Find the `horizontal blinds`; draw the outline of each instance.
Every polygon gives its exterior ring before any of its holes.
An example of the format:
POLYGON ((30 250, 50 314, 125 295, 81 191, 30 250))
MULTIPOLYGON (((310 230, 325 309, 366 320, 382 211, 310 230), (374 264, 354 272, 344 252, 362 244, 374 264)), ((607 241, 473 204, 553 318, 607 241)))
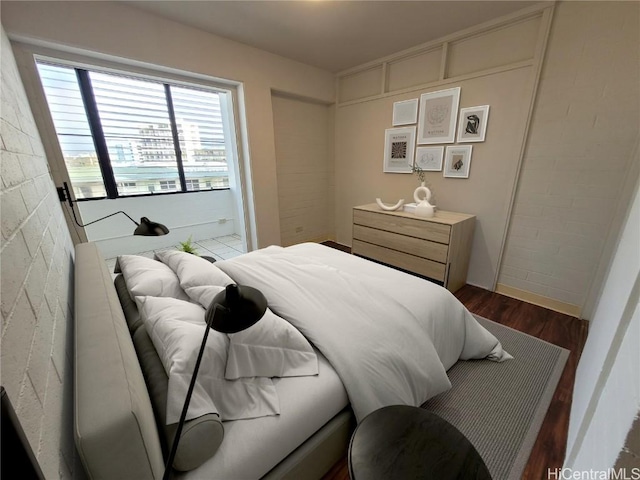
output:
POLYGON ((227 154, 225 146, 224 128, 219 94, 215 92, 205 91, 175 86, 171 86, 171 93, 179 136, 184 171, 188 190, 196 190, 228 186, 228 175, 227 154))
MULTIPOLYGON (((103 132, 109 158, 99 160, 110 162, 119 196, 175 191, 181 191, 179 170, 164 84, 158 81, 136 78, 123 74, 88 71, 91 93, 95 101, 100 124, 103 132)), ((181 156, 187 191, 229 186, 225 132, 219 92, 181 86, 169 85, 171 93, 181 156)), ((70 171, 77 168, 78 157, 92 157, 96 165, 71 178, 75 191, 87 189, 87 185, 100 184, 102 189, 95 195, 77 195, 77 199, 106 196, 90 128, 74 68, 38 62, 38 66, 61 145, 70 171)))
POLYGON ((178 169, 167 104, 163 84, 155 82, 99 72, 89 72, 92 88, 109 153, 119 194, 123 194, 125 186, 128 194, 137 193, 142 194, 158 191, 157 184, 150 187, 149 181, 159 184, 161 191, 179 191, 178 169), (130 185, 135 182, 135 187, 130 185))
POLYGON ((104 181, 99 165, 95 146, 84 106, 76 73, 73 68, 43 63, 37 63, 38 70, 60 146, 74 191, 75 197, 79 199, 90 198, 101 198, 106 196, 104 181))

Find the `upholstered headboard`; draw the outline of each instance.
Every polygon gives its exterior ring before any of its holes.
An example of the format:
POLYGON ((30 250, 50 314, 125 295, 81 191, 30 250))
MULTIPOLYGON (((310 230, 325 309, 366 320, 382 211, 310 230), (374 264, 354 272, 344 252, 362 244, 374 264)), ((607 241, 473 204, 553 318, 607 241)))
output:
POLYGON ((76 245, 75 272, 75 419, 74 423, 76 446, 89 478, 130 478, 150 480, 162 477, 164 467, 160 440, 148 392, 127 325, 108 269, 96 245, 91 243, 76 245))

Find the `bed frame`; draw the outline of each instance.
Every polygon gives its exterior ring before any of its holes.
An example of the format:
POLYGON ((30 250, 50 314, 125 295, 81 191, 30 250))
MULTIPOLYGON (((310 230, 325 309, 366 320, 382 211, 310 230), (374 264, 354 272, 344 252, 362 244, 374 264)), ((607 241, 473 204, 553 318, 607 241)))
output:
MULTIPOLYGON (((119 298, 110 273, 96 245, 91 242, 76 245, 75 270, 75 315, 74 430, 77 449, 89 478, 150 480, 162 478, 164 467, 161 427, 157 424, 148 390, 119 298)), ((337 415, 266 474, 263 479, 319 479, 346 453, 354 422, 350 409, 345 409, 337 415)))

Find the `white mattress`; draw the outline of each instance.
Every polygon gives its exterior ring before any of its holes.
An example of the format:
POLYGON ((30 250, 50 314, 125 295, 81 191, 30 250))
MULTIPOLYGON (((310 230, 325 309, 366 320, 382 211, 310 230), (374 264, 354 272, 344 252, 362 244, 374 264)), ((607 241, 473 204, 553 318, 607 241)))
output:
POLYGON ((274 379, 280 402, 281 415, 224 422, 224 440, 215 455, 201 466, 193 471, 175 475, 174 478, 194 480, 210 479, 235 480, 258 479, 263 476, 332 418, 348 405, 348 397, 340 379, 325 357, 318 350, 319 372, 318 376, 294 377, 274 379))

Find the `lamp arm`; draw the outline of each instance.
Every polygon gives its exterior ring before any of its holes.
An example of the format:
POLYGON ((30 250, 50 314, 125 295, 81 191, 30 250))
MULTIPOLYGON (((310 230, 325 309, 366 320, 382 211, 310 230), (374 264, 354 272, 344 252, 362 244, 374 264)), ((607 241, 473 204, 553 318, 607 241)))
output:
POLYGON ((140 224, 137 222, 124 211, 119 211, 105 216, 85 224, 81 224, 78 220, 76 214, 73 203, 78 201, 76 200, 72 200, 70 190, 68 184, 65 182, 63 182, 63 187, 59 187, 58 190, 59 199, 62 201, 67 201, 71 209, 75 223, 80 227, 84 228, 85 227, 120 213, 124 214, 127 217, 137 226, 140 224))
POLYGON ((135 224, 139 227, 139 223, 137 222, 125 212, 124 211, 120 211, 113 213, 92 221, 84 224, 80 224, 76 216, 75 210, 72 203, 71 208, 71 209, 75 223, 80 227, 85 227, 98 222, 105 219, 121 213, 125 215, 128 218, 135 224))
POLYGON ((200 348, 185 400, 171 448, 165 467, 163 478, 163 480, 169 480, 171 474, 173 461, 174 461, 181 434, 185 421, 192 394, 194 389, 198 372, 205 348, 212 322, 216 311, 219 307, 223 308, 219 304, 215 304, 213 314, 207 319, 205 331, 200 348))

